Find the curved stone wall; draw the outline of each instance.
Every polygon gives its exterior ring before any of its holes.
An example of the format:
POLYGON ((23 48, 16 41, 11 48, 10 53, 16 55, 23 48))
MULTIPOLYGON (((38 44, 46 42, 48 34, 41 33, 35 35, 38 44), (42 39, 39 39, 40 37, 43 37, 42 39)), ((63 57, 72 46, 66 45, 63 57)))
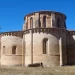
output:
POLYGON ((34 12, 29 14, 24 17, 25 21, 25 22, 23 26, 23 30, 25 30, 35 28, 41 28, 39 27, 43 28, 47 28, 49 27, 52 28, 61 28, 66 29, 66 27, 65 23, 66 17, 64 14, 58 12, 46 11, 42 11, 38 12, 34 12))
POLYGON ((75 65, 75 31, 69 31, 68 34, 69 35, 68 40, 68 50, 67 48, 68 52, 68 64, 71 65, 75 65))
POLYGON ((1 65, 10 65, 8 66, 13 65, 22 65, 22 38, 16 36, 4 35, 1 37, 1 65), (13 46, 16 46, 16 51, 14 55, 12 51, 13 46))
MULTIPOLYGON (((10 65, 8 66, 15 65, 24 65, 26 66, 30 64, 37 63, 43 63, 43 66, 48 67, 52 66, 65 65, 67 64, 68 57, 67 56, 66 44, 67 44, 66 40, 67 40, 66 38, 67 30, 65 30, 66 28, 65 19, 66 21, 66 16, 63 14, 58 12, 48 11, 40 11, 38 12, 34 12, 29 14, 24 17, 25 22, 23 26, 23 31, 9 32, 1 33, 1 65, 10 65)), ((72 58, 71 61, 73 61, 72 58)), ((74 37, 75 39, 75 36, 74 37)))
POLYGON ((31 32, 30 30, 29 33, 24 35, 25 41, 25 63, 26 67, 27 65, 32 63, 33 60, 33 63, 41 63, 42 62, 44 66, 48 67, 51 66, 56 66, 60 65, 60 49, 59 45, 60 47, 59 42, 61 37, 63 41, 61 42, 61 46, 63 46, 62 50, 61 48, 63 55, 62 53, 63 57, 61 57, 62 59, 62 65, 65 64, 67 64, 66 57, 66 45, 64 40, 66 40, 66 35, 65 37, 66 33, 61 30, 57 29, 52 29, 52 27, 48 33, 46 30, 47 30, 49 29, 45 29, 45 31, 42 29, 41 30, 43 32, 37 32, 40 31, 40 30, 36 30, 36 34, 34 31, 33 36, 31 32), (45 55, 43 52, 43 39, 46 38, 48 39, 47 46, 47 52, 45 55), (33 49, 33 53, 32 51, 33 49), (33 40, 32 38, 33 37, 33 40))

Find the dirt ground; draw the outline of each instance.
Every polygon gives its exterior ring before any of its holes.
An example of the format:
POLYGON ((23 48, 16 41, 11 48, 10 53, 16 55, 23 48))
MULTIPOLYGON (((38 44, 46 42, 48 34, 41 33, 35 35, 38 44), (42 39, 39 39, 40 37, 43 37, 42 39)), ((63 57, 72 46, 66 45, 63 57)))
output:
POLYGON ((69 66, 55 67, 46 68, 36 67, 32 67, 34 68, 28 67, 29 68, 21 67, 9 67, 1 66, 0 69, 0 75, 75 75, 75 66, 69 66))

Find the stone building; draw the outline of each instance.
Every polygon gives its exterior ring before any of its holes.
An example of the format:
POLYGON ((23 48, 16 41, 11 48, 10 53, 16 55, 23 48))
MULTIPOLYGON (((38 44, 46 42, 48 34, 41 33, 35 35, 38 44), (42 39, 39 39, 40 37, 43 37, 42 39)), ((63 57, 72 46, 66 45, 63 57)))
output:
POLYGON ((74 47, 75 43, 75 31, 70 31, 66 29, 66 24, 65 19, 66 21, 66 16, 63 14, 59 12, 51 11, 38 11, 40 12, 35 12, 28 14, 24 17, 24 21, 25 21, 23 25, 23 30, 21 31, 5 32, 1 33, 0 36, 0 63, 1 65, 12 66, 20 65, 21 66, 28 66, 30 64, 38 63, 42 63, 44 67, 56 66, 69 65, 75 65, 75 45, 74 47))

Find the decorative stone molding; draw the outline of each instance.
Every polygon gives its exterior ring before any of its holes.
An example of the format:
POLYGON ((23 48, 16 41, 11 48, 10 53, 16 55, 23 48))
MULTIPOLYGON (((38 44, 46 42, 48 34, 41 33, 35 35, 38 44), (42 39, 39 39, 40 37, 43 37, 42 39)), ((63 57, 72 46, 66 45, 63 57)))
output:
POLYGON ((23 34, 29 34, 30 32, 31 30, 32 32, 33 33, 42 33, 40 32, 47 33, 53 32, 56 33, 54 32, 65 33, 69 33, 70 35, 74 35, 75 33, 75 31, 69 31, 64 29, 54 28, 32 28, 34 29, 29 29, 22 31, 17 31, 9 32, 5 32, 0 34, 1 38, 3 36, 15 36, 23 38, 23 34))
POLYGON ((75 31, 69 31, 70 36, 71 35, 75 35, 75 31))
POLYGON ((23 35, 23 31, 14 31, 12 32, 7 32, 1 33, 1 36, 14 36, 21 37, 22 39, 23 35))
POLYGON ((33 12, 33 13, 31 13, 25 16, 24 19, 26 22, 28 22, 28 24, 25 23, 25 26, 24 26, 25 27, 24 30, 31 29, 30 24, 33 28, 41 27, 42 28, 42 27, 46 27, 47 28, 47 27, 50 27, 50 28, 63 28, 64 29, 64 28, 67 29, 64 27, 65 25, 64 25, 64 21, 65 21, 66 17, 63 13, 60 13, 60 12, 55 12, 55 11, 39 11, 39 12, 33 12), (61 20, 60 22, 60 26, 58 26, 59 25, 59 20, 57 20, 57 17, 60 17, 61 20), (33 24, 31 24, 30 19, 31 17, 33 17, 32 21, 33 20, 33 24), (46 18, 44 19, 44 15, 46 18), (29 18, 27 19, 27 17, 29 18), (58 23, 56 24, 56 23, 58 23), (35 19, 34 19, 35 18, 35 19), (62 22, 61 22, 62 21, 62 22))
POLYGON ((43 33, 56 32, 65 32, 66 34, 67 30, 63 29, 55 28, 32 28, 34 29, 30 29, 23 31, 26 33, 24 34, 29 34, 31 30, 33 33, 38 33, 43 32, 43 33))
POLYGON ((58 15, 64 15, 65 17, 66 19, 66 17, 63 13, 51 11, 39 11, 37 12, 33 12, 29 14, 27 14, 24 18, 24 20, 26 16, 36 15, 34 14, 37 13, 42 14, 40 13, 47 14, 54 13, 58 15))

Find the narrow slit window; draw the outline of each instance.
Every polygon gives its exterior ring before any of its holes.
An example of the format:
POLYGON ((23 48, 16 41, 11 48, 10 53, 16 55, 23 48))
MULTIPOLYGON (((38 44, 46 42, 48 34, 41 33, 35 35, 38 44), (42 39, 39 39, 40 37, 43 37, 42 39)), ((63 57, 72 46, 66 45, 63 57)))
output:
POLYGON ((3 46, 3 54, 5 54, 5 46, 3 46))
POLYGON ((31 16, 30 21, 30 29, 34 28, 33 27, 33 18, 31 16))
POLYGON ((44 16, 43 19, 43 26, 46 27, 46 16, 44 16))
POLYGON ((12 54, 16 54, 16 46, 13 46, 12 49, 12 54))
POLYGON ((43 54, 47 54, 47 49, 48 43, 47 45, 48 39, 46 38, 44 39, 43 40, 43 54))
POLYGON ((60 28, 60 18, 58 18, 57 21, 57 27, 60 28))

